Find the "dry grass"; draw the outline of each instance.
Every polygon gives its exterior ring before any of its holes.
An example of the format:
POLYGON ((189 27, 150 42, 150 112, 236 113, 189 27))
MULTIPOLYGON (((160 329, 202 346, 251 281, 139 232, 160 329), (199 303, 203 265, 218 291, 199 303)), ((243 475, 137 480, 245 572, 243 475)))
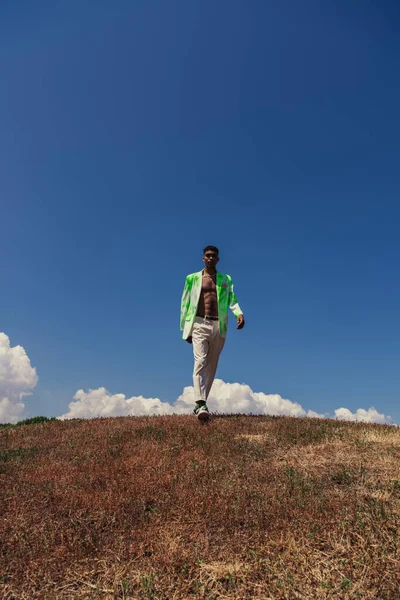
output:
POLYGON ((0 596, 6 600, 59 599, 248 599, 367 599, 392 600, 400 598, 400 429, 393 427, 308 419, 243 416, 216 417, 205 427, 189 416, 136 418, 132 417, 54 422, 0 429, 0 596))

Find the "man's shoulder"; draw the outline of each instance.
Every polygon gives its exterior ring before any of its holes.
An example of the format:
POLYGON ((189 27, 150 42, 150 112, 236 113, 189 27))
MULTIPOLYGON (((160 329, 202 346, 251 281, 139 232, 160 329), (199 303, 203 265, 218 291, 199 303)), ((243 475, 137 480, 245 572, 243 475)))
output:
POLYGON ((202 276, 202 271, 198 271, 198 272, 191 273, 186 276, 186 279, 189 280, 194 280, 202 276))
MULTIPOLYGON (((186 277, 187 280, 196 280, 202 277, 202 275, 203 271, 201 270, 196 272, 188 274, 186 277)), ((232 279, 232 278, 229 274, 218 271, 218 277, 220 277, 222 281, 226 282, 231 283, 232 279)))

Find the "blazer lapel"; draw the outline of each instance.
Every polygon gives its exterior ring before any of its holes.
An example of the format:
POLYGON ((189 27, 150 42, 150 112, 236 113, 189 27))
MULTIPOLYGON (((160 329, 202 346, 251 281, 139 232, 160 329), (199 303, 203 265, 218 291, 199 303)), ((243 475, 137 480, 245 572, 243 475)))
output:
POLYGON ((220 290, 222 285, 223 275, 218 270, 217 272, 216 280, 217 296, 218 308, 219 310, 220 302, 220 290))
POLYGON ((199 272, 195 274, 195 279, 192 290, 194 302, 193 302, 196 307, 197 307, 201 292, 202 284, 202 275, 203 271, 199 272))

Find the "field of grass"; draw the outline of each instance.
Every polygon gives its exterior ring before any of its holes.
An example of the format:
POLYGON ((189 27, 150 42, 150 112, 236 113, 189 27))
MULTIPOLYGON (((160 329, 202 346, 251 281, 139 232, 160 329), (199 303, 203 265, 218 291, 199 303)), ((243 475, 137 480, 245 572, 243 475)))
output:
POLYGON ((0 597, 7 600, 58 599, 250 599, 356 599, 391 600, 400 598, 400 429, 396 427, 288 417, 216 416, 204 427, 191 416, 135 417, 47 422, 0 429, 0 597))

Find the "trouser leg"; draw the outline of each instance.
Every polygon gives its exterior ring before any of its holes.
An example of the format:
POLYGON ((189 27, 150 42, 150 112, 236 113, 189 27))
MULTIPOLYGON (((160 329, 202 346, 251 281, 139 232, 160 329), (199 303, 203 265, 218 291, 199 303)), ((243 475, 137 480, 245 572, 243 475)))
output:
POLYGON ((208 398, 215 376, 218 364, 219 358, 225 342, 225 338, 220 335, 219 328, 219 322, 214 320, 213 325, 213 333, 212 337, 209 341, 209 346, 207 358, 206 390, 206 399, 208 398))
POLYGON ((207 397, 207 392, 208 374, 207 369, 208 365, 209 343, 213 333, 212 324, 196 319, 193 328, 192 335, 192 339, 194 358, 193 383, 195 398, 195 402, 200 401, 206 401, 207 397))

